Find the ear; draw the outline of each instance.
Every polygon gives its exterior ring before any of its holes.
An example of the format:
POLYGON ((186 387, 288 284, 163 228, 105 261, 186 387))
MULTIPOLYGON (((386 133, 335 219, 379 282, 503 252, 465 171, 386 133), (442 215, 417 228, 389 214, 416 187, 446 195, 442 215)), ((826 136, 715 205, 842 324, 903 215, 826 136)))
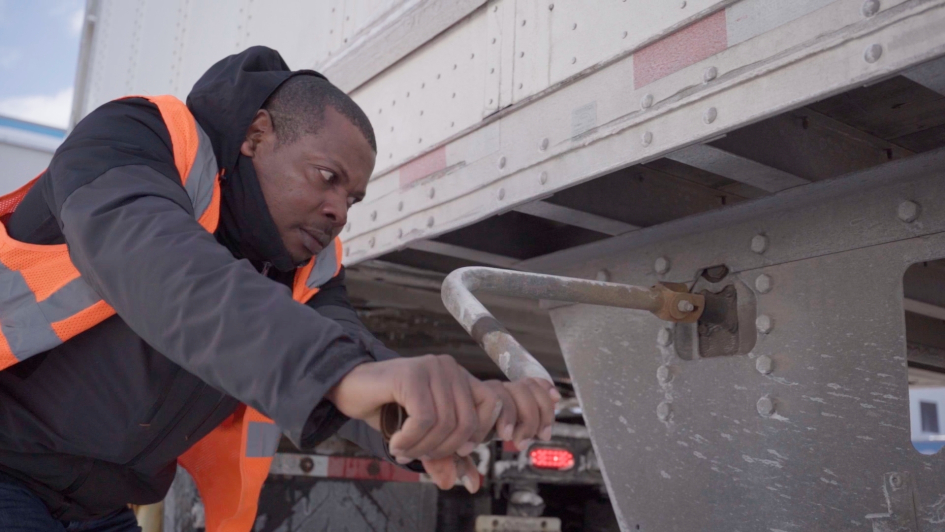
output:
POLYGON ((259 109, 256 113, 248 129, 240 150, 242 154, 248 157, 253 157, 261 142, 269 136, 274 136, 274 130, 271 115, 265 109, 259 109))

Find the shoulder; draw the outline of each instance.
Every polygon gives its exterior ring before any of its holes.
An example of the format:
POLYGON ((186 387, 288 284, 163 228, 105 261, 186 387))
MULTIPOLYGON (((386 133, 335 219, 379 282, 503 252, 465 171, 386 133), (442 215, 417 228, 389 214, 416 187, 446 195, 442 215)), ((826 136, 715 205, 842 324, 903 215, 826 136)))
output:
POLYGON ((156 106, 143 98, 130 98, 106 103, 96 109, 79 122, 56 152, 42 181, 47 201, 55 212, 74 191, 114 168, 134 165, 151 167, 164 177, 179 182, 180 178, 174 164, 173 151, 168 130, 156 106))

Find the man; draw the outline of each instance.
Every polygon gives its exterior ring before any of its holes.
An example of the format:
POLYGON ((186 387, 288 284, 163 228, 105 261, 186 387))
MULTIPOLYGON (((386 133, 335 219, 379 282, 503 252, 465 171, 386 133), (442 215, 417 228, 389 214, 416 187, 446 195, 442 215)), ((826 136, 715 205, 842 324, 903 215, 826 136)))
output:
POLYGON ((232 434, 241 435, 238 475, 256 468, 254 480, 240 480, 244 490, 221 495, 252 503, 233 512, 243 519, 235 529, 250 529, 258 488, 269 467, 258 458, 273 451, 265 429, 270 418, 298 447, 310 447, 336 431, 379 455, 427 471, 443 489, 461 479, 472 492, 479 487, 468 455, 494 426, 500 436, 524 446, 533 437, 549 438, 557 393, 549 383, 530 380, 515 383, 479 382, 447 356, 400 359, 365 330, 347 299, 337 236, 346 222, 347 209, 363 198, 375 162, 376 146, 370 122, 357 105, 314 71, 290 71, 277 52, 258 46, 215 64, 197 83, 184 104, 170 97, 128 98, 104 104, 78 124, 35 184, 0 200, 6 233, 0 236, 0 364, 0 441, 0 528, 4 530, 137 530, 127 505, 161 501, 174 476, 178 459, 189 469, 220 480, 235 468, 211 469, 206 460, 227 457, 232 434), (411 416, 387 447, 377 432, 379 407, 392 401, 403 405, 411 416))

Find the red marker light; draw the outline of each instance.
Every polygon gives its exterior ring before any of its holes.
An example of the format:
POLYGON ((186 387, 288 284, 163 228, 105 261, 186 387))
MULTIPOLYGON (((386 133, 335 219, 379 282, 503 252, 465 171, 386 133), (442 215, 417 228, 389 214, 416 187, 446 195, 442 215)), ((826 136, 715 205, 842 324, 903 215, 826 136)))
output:
POLYGON ((575 464, 574 455, 569 451, 565 449, 555 448, 533 448, 529 453, 530 464, 537 469, 547 469, 563 471, 573 468, 575 464))

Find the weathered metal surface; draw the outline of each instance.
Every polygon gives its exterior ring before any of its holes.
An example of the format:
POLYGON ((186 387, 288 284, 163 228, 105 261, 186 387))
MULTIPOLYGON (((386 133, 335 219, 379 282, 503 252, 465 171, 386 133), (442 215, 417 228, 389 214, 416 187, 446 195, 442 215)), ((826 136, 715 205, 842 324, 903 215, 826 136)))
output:
MULTIPOLYGON (((861 0, 837 0, 779 26, 637 89, 634 85, 635 54, 602 64, 599 68, 548 88, 547 92, 485 118, 475 128, 458 132, 428 150, 445 149, 444 167, 429 174, 422 185, 400 190, 397 163, 388 167, 380 166, 365 204, 351 212, 352 231, 346 240, 349 264, 404 247, 414 240, 432 238, 635 163, 650 161, 678 149, 709 140, 749 124, 863 84, 871 83, 942 53, 945 40, 940 28, 945 12, 945 3, 890 0, 882 2, 880 11, 864 17, 861 0), (581 134, 574 136, 575 112, 594 103, 596 126, 586 129, 585 113, 580 113, 581 134), (873 64, 864 60, 864 50, 874 44, 882 46, 883 53, 873 64), (715 67, 717 74, 709 83, 704 82, 706 70, 715 67), (377 221, 366 216, 372 208, 379 212, 377 221), (426 188, 436 186, 435 198, 428 197, 426 188), (714 120, 706 120, 714 108, 714 120)), ((738 4, 727 6, 725 19, 738 4)), ((783 13, 788 19, 800 13, 783 13)))
POLYGON ((623 530, 691 531, 818 530, 945 530, 945 466, 940 457, 920 455, 911 445, 902 295, 903 274, 911 264, 945 257, 945 149, 842 178, 812 185, 717 212, 640 231, 558 257, 565 267, 546 267, 550 273, 588 278, 605 267, 615 282, 647 285, 656 281, 653 259, 663 257, 673 265, 661 279, 693 283, 704 268, 724 263, 731 270, 728 279, 744 283, 755 299, 754 316, 744 316, 757 333, 757 342, 746 356, 681 359, 664 322, 643 313, 597 306, 568 305, 550 311, 623 530), (905 199, 922 205, 917 216, 906 222, 896 212, 905 199), (752 249, 752 238, 761 233, 769 238, 764 254, 752 249))

